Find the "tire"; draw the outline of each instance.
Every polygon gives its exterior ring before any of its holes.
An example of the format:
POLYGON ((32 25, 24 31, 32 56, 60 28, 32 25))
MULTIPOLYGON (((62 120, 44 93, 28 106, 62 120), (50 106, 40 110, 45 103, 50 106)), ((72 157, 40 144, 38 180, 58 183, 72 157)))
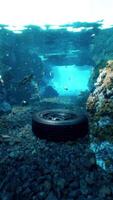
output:
POLYGON ((48 110, 40 111, 33 114, 32 121, 32 130, 35 135, 39 138, 42 139, 46 139, 52 141, 60 141, 75 140, 78 138, 80 138, 86 136, 88 133, 88 120, 86 116, 84 115, 82 116, 76 115, 76 113, 66 109, 50 109, 48 110))

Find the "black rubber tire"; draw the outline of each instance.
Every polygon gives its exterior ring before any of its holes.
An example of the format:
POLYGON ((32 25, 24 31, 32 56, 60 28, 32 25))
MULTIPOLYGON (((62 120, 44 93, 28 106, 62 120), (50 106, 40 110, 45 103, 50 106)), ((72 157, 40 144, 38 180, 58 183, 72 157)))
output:
POLYGON ((75 140, 78 138, 80 138, 86 136, 88 133, 88 121, 87 116, 83 115, 76 115, 76 113, 66 109, 50 109, 48 110, 40 111, 33 114, 32 121, 32 130, 33 132, 38 138, 45 139, 53 141, 60 141, 75 140))

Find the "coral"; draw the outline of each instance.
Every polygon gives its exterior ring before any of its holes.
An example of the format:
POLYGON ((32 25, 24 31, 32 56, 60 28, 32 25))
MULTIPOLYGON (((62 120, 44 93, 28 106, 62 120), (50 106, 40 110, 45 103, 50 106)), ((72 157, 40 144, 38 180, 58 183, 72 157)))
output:
POLYGON ((90 130, 91 138, 93 138, 93 140, 97 140, 102 141, 106 140, 111 141, 113 142, 113 100, 113 61, 111 60, 109 60, 106 65, 106 67, 100 70, 99 71, 99 75, 96 81, 95 85, 95 89, 90 95, 87 101, 87 109, 89 118, 90 130))

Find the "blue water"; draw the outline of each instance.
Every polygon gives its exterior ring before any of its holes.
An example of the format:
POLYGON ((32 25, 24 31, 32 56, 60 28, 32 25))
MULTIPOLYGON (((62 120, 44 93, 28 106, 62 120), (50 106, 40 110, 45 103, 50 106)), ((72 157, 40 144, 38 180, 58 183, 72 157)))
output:
POLYGON ((49 83, 53 88, 57 90, 57 92, 61 95, 77 95, 89 89, 88 85, 89 79, 91 75, 92 69, 90 66, 84 66, 80 67, 75 65, 70 65, 66 66, 57 66, 53 67, 53 71, 52 72, 54 76, 53 78, 49 83))
MULTIPOLYGON (((92 75, 93 70, 96 65, 97 60, 95 59, 96 55, 92 50, 94 46, 98 54, 102 52, 100 47, 104 44, 98 45, 101 41, 99 39, 101 32, 104 33, 101 29, 101 22, 94 22, 90 23, 86 22, 76 22, 70 24, 59 26, 59 29, 56 29, 52 26, 48 27, 44 30, 40 27, 31 25, 24 27, 18 35, 15 31, 10 30, 4 25, 0 25, 0 51, 1 49, 0 60, 1 67, 0 70, 0 78, 1 76, 0 84, 1 90, 0 95, 1 101, 7 101, 12 104, 21 104, 24 100, 28 102, 35 97, 41 96, 41 98, 47 97, 64 96, 72 96, 81 94, 82 92, 86 92, 90 90, 90 86, 89 82, 92 75), (75 30, 67 30, 71 27, 75 30), (95 45, 96 40, 100 42, 95 45), (92 51, 94 54, 92 57, 92 51)), ((111 56, 112 54, 112 46, 111 48, 111 56)), ((108 29, 108 33, 111 34, 111 33, 108 29)), ((105 56, 102 54, 100 57, 105 56)), ((103 60, 103 57, 99 60, 103 60)), ((112 41, 109 43, 112 44, 112 41)))

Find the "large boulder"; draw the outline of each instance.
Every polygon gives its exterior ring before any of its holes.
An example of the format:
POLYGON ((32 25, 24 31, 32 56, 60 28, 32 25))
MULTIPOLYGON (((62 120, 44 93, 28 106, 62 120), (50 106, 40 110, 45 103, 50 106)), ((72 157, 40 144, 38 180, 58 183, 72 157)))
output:
POLYGON ((57 96, 59 96, 58 92, 51 86, 47 85, 49 86, 45 87, 45 89, 42 95, 43 98, 59 97, 57 96))
POLYGON ((5 102, 0 103, 0 115, 4 114, 8 114, 12 111, 12 107, 11 106, 8 102, 4 101, 5 102))
POLYGON ((108 61, 106 67, 101 70, 95 84, 95 88, 93 92, 90 95, 87 101, 87 109, 89 118, 90 132, 90 148, 95 152, 97 163, 100 166, 109 173, 113 173, 113 123, 113 61, 108 61))
POLYGON ((98 33, 94 35, 92 42, 90 45, 90 54, 92 55, 92 59, 95 64, 98 65, 103 62, 105 62, 109 60, 113 59, 113 29, 112 27, 110 28, 105 29, 101 29, 97 32, 98 33))
POLYGON ((104 69, 100 70, 100 72, 99 76, 96 81, 94 90, 90 95, 87 101, 87 109, 89 114, 90 130, 91 136, 92 134, 94 139, 94 136, 96 140, 101 140, 99 141, 108 140, 113 141, 113 61, 108 61, 107 65, 104 69))

